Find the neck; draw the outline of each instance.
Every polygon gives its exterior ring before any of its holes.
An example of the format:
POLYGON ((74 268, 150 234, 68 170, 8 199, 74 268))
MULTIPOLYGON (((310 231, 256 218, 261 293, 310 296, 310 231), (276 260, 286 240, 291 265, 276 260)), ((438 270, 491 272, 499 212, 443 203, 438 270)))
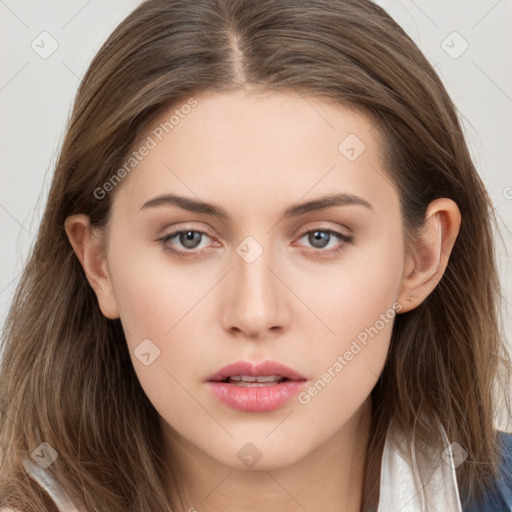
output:
POLYGON ((164 438, 173 437, 166 447, 170 460, 177 461, 187 506, 179 512, 206 512, 252 510, 257 503, 258 509, 270 512, 305 512, 361 512, 366 453, 371 426, 371 402, 369 398, 343 427, 338 430, 324 443, 316 448, 305 457, 291 465, 270 470, 242 470, 233 468, 220 463, 197 448, 163 422, 164 438))

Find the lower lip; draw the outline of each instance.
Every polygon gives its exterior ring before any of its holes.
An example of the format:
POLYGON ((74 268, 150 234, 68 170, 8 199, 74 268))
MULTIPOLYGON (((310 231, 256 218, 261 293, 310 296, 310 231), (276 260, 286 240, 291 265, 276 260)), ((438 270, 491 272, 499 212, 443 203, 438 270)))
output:
POLYGON ((241 386, 224 382, 207 381, 213 393, 217 398, 228 406, 234 409, 245 412, 266 412, 274 410, 282 406, 295 395, 304 387, 306 381, 295 381, 289 380, 278 384, 254 387, 241 386))

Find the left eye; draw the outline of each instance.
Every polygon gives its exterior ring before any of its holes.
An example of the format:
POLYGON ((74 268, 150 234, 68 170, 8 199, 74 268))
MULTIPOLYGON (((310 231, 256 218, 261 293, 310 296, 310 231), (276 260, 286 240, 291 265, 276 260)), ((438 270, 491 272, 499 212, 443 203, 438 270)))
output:
MULTIPOLYGON (((163 245, 165 250, 180 258, 193 257, 202 251, 196 250, 200 243, 203 236, 210 238, 208 234, 202 231, 192 230, 181 230, 162 237, 157 240, 163 245), (170 243, 174 239, 177 240, 173 243, 178 243, 187 250, 181 250, 173 248, 170 243)), ((343 234, 330 229, 314 229, 304 233, 299 239, 307 237, 309 242, 314 248, 313 253, 328 254, 341 251, 345 245, 352 242, 352 237, 343 234), (342 242, 335 245, 333 249, 324 250, 333 236, 342 242)))
MULTIPOLYGON (((352 240, 352 238, 330 229, 314 229, 303 234, 301 238, 307 237, 308 242, 312 243, 315 249, 323 249, 327 246, 323 244, 325 241, 329 242, 333 236, 346 243, 350 243, 352 240)), ((329 250, 327 251, 321 251, 324 252, 332 252, 329 250)))

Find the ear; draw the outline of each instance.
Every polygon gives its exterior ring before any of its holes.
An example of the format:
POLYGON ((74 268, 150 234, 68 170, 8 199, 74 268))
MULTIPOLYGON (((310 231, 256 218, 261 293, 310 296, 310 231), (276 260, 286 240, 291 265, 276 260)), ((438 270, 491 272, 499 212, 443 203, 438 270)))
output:
POLYGON ((102 242, 101 234, 97 234, 90 226, 90 220, 88 216, 81 214, 76 214, 66 218, 65 225, 65 229, 70 242, 83 268, 89 283, 93 289, 97 297, 99 306, 103 314, 107 318, 112 319, 119 318, 119 313, 108 271, 106 256, 102 242))
POLYGON ((403 306, 399 313, 404 313, 413 309, 420 305, 435 288, 441 279, 446 269, 451 252, 459 232, 461 217, 459 209, 455 202, 447 198, 441 198, 433 201, 429 204, 425 216, 425 222, 412 248, 407 251, 403 277, 398 300, 403 306))

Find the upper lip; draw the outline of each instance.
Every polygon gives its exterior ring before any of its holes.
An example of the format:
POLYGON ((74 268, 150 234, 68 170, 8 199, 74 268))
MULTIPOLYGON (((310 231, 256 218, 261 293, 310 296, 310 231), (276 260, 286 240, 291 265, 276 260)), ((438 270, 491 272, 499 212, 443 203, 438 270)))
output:
POLYGON ((211 376, 207 378, 207 381, 221 381, 233 376, 241 375, 250 376, 266 376, 275 375, 292 380, 307 380, 304 376, 292 369, 276 361, 267 360, 260 363, 254 363, 241 360, 223 367, 211 376))

